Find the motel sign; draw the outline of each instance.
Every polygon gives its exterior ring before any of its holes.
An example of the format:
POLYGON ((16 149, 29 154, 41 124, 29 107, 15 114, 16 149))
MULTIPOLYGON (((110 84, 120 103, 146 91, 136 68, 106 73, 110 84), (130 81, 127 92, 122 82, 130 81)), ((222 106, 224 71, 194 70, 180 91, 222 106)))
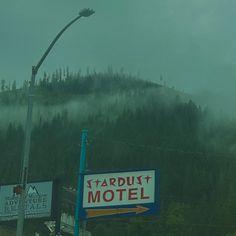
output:
POLYGON ((93 219, 102 217, 121 216, 143 215, 157 212, 159 207, 158 196, 158 190, 159 186, 158 179, 158 170, 145 170, 139 171, 120 172, 110 173, 94 174, 84 175, 83 182, 83 199, 80 208, 80 219, 93 219))

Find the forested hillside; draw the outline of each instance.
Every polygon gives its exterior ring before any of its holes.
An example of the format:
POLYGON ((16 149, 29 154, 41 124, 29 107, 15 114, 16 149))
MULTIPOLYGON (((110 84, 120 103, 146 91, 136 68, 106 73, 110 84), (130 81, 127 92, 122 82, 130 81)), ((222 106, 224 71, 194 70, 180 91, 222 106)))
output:
MULTIPOLYGON (((116 235, 133 236, 154 235, 167 236, 229 236, 236 231, 236 151, 235 147, 236 125, 234 121, 220 122, 212 117, 207 109, 198 106, 184 95, 172 89, 166 88, 154 83, 145 81, 120 73, 115 73, 111 71, 107 73, 94 73, 83 76, 78 73, 73 74, 68 71, 61 70, 50 76, 46 74, 37 84, 35 91, 35 108, 37 114, 34 118, 30 159, 30 167, 29 180, 47 179, 61 177, 65 186, 76 187, 79 164, 80 142, 81 129, 88 128, 87 163, 87 170, 93 171, 110 170, 121 170, 136 168, 160 168, 161 175, 160 182, 160 191, 161 207, 159 215, 147 217, 137 217, 121 220, 104 220, 88 222, 88 229, 96 236, 116 235), (48 109, 53 111, 49 115, 43 114, 48 109)), ((5 89, 0 95, 0 118, 2 123, 0 131, 0 182, 5 183, 18 181, 20 173, 24 130, 23 118, 15 119, 6 116, 1 120, 1 111, 5 111, 11 107, 16 109, 13 114, 17 114, 17 107, 26 107, 27 81, 21 89, 5 89)))

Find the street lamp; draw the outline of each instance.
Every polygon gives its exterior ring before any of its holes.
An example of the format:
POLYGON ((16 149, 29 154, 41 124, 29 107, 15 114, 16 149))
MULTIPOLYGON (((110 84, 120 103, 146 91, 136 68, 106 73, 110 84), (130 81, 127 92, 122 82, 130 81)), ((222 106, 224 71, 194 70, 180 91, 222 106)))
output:
POLYGON ((23 234, 23 229, 25 214, 25 206, 26 192, 26 188, 28 177, 28 173, 30 145, 31 137, 32 121, 33 101, 35 81, 36 76, 39 69, 45 59, 53 47, 54 45, 63 33, 74 23, 79 19, 82 17, 88 17, 95 13, 95 11, 91 9, 87 8, 85 8, 79 12, 79 15, 72 20, 58 33, 49 46, 37 64, 37 65, 32 67, 31 79, 30 82, 28 94, 28 105, 26 122, 25 129, 24 146, 23 153, 23 157, 21 173, 20 182, 20 186, 22 190, 20 194, 18 213, 17 225, 16 236, 22 236, 23 234))

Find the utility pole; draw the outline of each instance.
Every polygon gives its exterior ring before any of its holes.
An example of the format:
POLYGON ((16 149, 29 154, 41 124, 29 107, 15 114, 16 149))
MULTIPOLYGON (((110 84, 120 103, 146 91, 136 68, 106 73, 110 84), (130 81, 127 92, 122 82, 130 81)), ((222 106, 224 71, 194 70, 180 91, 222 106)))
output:
POLYGON ((16 236, 22 236, 23 232, 23 228, 25 215, 25 201, 27 193, 26 188, 28 177, 28 172, 29 154, 30 148, 31 134, 32 122, 33 102, 35 78, 37 73, 37 71, 35 71, 35 67, 32 67, 32 73, 30 85, 28 93, 28 106, 26 122, 25 131, 24 150, 22 167, 21 176, 21 186, 22 190, 20 196, 18 211, 18 215, 17 226, 16 236))

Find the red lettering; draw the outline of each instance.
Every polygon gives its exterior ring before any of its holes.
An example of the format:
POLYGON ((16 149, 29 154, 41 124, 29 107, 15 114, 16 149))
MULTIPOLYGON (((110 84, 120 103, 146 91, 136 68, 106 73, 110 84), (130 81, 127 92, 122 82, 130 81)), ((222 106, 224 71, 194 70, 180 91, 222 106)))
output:
POLYGON ((127 185, 129 186, 134 185, 134 176, 130 177, 127 177, 127 185))
POLYGON ((119 192, 119 200, 122 201, 123 199, 123 192, 127 191, 125 190, 127 189, 117 189, 116 192, 119 192))
POLYGON ((111 202, 114 198, 114 192, 111 190, 106 190, 103 194, 103 198, 105 202, 111 202), (110 192, 110 196, 109 198, 109 194, 110 192))
POLYGON ((119 187, 124 185, 125 183, 125 179, 122 177, 118 177, 118 185, 119 187))
POLYGON ((116 178, 110 178, 110 186, 115 186, 116 178))
POLYGON ((138 199, 137 196, 137 190, 139 189, 135 188, 132 188, 128 190, 128 200, 137 200, 138 199))
POLYGON ((101 181, 98 179, 95 181, 94 182, 96 183, 96 187, 98 187, 98 186, 101 181))
POLYGON ((144 188, 142 186, 141 191, 141 199, 149 199, 151 197, 149 196, 144 196, 144 188))
POLYGON ((87 181, 87 185, 88 183, 87 187, 91 189, 91 185, 92 179, 88 180, 87 181))
POLYGON ((100 200, 100 191, 96 191, 95 196, 94 196, 92 191, 89 191, 88 194, 88 203, 92 203, 91 202, 93 203, 98 202, 99 204, 100 200))
POLYGON ((101 185, 102 186, 104 187, 107 186, 107 182, 105 178, 101 185))
POLYGON ((138 180, 137 184, 142 185, 142 176, 138 176, 137 179, 138 180))

